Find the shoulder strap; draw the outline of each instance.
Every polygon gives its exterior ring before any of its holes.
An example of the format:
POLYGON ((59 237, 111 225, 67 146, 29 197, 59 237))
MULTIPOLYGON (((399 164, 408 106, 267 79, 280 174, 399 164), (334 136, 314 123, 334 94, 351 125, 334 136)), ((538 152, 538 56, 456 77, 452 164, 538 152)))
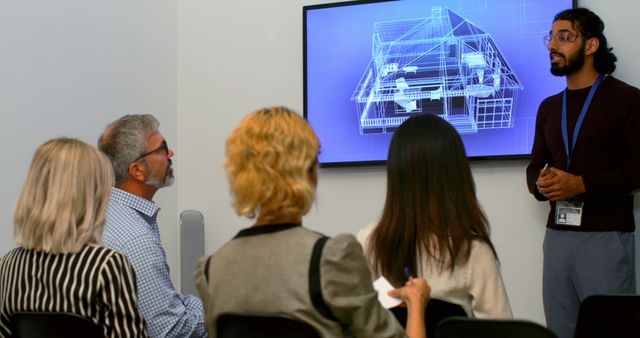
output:
POLYGON ((212 256, 212 255, 207 258, 204 268, 204 276, 207 283, 209 282, 209 267, 212 256))
POLYGON ((331 320, 337 320, 325 302, 323 298, 321 286, 320 260, 322 253, 326 241, 330 238, 323 236, 316 241, 314 245, 311 257, 309 272, 309 287, 310 297, 314 308, 318 311, 325 317, 331 320))

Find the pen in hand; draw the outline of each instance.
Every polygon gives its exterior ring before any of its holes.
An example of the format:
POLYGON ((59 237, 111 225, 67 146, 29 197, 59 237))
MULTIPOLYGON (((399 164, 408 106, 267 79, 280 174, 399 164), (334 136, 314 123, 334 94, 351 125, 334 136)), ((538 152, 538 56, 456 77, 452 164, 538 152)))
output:
POLYGON ((550 168, 549 163, 546 163, 542 170, 542 172, 545 176, 546 175, 550 173, 550 168))
POLYGON ((411 269, 407 266, 404 267, 404 272, 406 277, 410 282, 411 280, 413 278, 412 276, 411 269))

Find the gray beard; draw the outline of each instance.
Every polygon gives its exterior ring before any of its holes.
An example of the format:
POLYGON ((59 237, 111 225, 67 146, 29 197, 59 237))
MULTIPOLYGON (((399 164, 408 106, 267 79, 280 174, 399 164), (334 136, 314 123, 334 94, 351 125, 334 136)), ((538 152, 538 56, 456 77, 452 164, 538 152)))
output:
POLYGON ((171 186, 174 183, 175 179, 173 175, 173 173, 167 173, 162 181, 160 178, 154 177, 149 177, 146 182, 147 185, 154 187, 158 189, 171 186))

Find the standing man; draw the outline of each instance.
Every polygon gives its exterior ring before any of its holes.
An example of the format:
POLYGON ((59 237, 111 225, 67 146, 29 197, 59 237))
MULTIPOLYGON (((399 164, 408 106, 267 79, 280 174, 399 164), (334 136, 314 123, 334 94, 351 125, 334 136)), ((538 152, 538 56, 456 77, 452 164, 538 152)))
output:
POLYGON ((609 75, 615 70, 616 56, 612 53, 603 34, 604 24, 600 18, 588 9, 578 8, 562 11, 555 16, 552 28, 544 40, 550 53, 551 74, 566 77, 567 89, 544 100, 539 107, 530 164, 527 168, 528 189, 539 200, 551 200, 544 243, 543 290, 544 309, 548 327, 561 338, 572 338, 580 304, 587 296, 595 294, 635 293, 633 191, 640 188, 640 90, 609 75))
POLYGON ((159 123, 152 115, 127 115, 110 124, 99 138, 98 146, 110 159, 113 165, 116 181, 111 193, 103 233, 104 245, 126 255, 135 270, 138 289, 140 311, 147 323, 150 337, 206 337, 202 300, 193 296, 180 294, 172 284, 164 250, 162 246, 157 221, 157 216, 160 208, 152 201, 157 190, 171 185, 174 180, 171 158, 175 155, 158 129, 159 123))

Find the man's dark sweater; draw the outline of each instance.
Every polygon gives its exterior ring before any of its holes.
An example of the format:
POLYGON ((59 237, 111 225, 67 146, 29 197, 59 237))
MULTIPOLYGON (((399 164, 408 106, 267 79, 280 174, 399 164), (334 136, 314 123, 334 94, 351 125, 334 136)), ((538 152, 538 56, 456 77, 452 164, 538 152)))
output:
MULTIPOLYGON (((633 211, 633 191, 640 188, 640 90, 608 75, 601 83, 597 90, 581 127, 572 157, 571 167, 567 169, 567 158, 561 131, 562 92, 547 98, 541 104, 538 110, 534 142, 532 150, 531 161, 526 171, 529 190, 539 200, 547 200, 537 189, 536 184, 539 173, 546 163, 554 167, 582 177, 587 192, 577 197, 585 200, 581 226, 568 226, 555 224, 555 202, 550 202, 551 208, 546 227, 563 230, 588 231, 635 231, 633 211)), ((567 118, 569 141, 571 143, 576 122, 591 87, 582 89, 567 91, 567 118)))

